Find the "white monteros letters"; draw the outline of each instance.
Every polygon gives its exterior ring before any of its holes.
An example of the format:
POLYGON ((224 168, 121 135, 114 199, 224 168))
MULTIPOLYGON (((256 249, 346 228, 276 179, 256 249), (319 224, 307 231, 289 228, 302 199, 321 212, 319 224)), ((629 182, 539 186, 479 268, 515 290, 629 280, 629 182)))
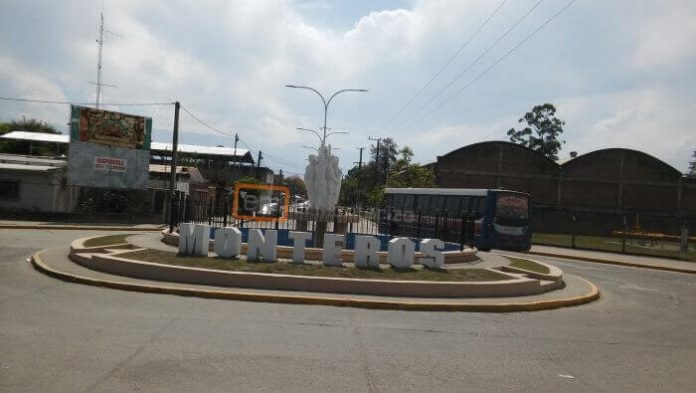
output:
POLYGON ((197 225, 189 223, 182 223, 180 226, 179 251, 180 254, 186 255, 207 256, 208 252, 210 233, 210 227, 206 225, 197 225))
MULTIPOLYGON (((278 231, 269 229, 264 232, 260 229, 250 228, 248 234, 247 260, 255 261, 276 262, 278 253, 278 231)), ((183 222, 180 226, 179 253, 185 255, 208 256, 210 226, 183 222)), ((354 262, 356 267, 379 268, 381 240, 374 236, 364 235, 355 235, 354 262)), ((215 234, 214 251, 220 258, 234 258, 242 253, 242 233, 237 227, 224 227, 216 230, 215 234)), ((397 269, 407 269, 413 266, 415 258, 415 242, 408 238, 392 238, 388 244, 387 260, 390 265, 397 269)), ((423 239, 420 243, 420 255, 418 262, 425 267, 435 269, 444 267, 445 254, 444 253, 445 243, 438 239, 423 239)), ((343 266, 341 254, 345 244, 345 236, 340 234, 325 234, 322 261, 323 266, 343 266)), ((290 231, 287 236, 293 241, 292 262, 300 264, 305 262, 306 242, 312 239, 312 234, 308 232, 290 231)))
POLYGON ((216 230, 215 234, 214 251, 219 257, 226 258, 233 258, 242 253, 241 252, 242 234, 238 228, 232 227, 224 227, 216 230))
POLYGON ((274 262, 277 258, 277 231, 273 230, 266 230, 265 234, 259 229, 249 229, 247 260, 252 261, 257 261, 262 258, 265 262, 274 262))
POLYGON ((292 259, 293 263, 297 263, 301 264, 304 263, 305 255, 305 251, 306 241, 311 239, 312 234, 308 232, 301 232, 291 231, 288 233, 288 237, 293 240, 293 254, 292 259))
POLYGON ((336 234, 324 234, 324 249, 322 257, 322 264, 325 266, 342 266, 341 254, 344 244, 344 235, 336 234))
POLYGON ((381 243, 379 239, 373 236, 355 236, 354 258, 355 266, 358 267, 364 267, 379 268, 379 256, 377 252, 380 250, 381 243))
POLYGON ((395 238, 389 241, 388 250, 388 262, 393 268, 400 269, 408 269, 413 265, 415 254, 415 246, 414 242, 406 238, 395 238))
POLYGON ((445 244, 442 240, 436 239, 425 239, 420 242, 420 252, 424 255, 419 260, 421 264, 426 267, 435 269, 444 267, 444 256, 443 252, 445 244))

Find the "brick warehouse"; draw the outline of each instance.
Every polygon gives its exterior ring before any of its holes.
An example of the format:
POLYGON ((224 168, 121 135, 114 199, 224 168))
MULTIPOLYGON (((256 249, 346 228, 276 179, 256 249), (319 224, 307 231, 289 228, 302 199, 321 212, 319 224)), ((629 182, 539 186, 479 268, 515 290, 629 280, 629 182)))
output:
POLYGON ((559 164, 538 153, 513 143, 500 141, 488 141, 465 146, 438 157, 435 166, 436 182, 439 187, 466 188, 503 188, 531 193, 534 212, 532 224, 534 230, 548 232, 607 233, 623 227, 625 219, 628 228, 640 228, 647 231, 678 233, 680 227, 686 220, 692 234, 696 228, 696 178, 685 177, 677 169, 650 155, 639 151, 620 148, 602 149, 582 155, 559 164))

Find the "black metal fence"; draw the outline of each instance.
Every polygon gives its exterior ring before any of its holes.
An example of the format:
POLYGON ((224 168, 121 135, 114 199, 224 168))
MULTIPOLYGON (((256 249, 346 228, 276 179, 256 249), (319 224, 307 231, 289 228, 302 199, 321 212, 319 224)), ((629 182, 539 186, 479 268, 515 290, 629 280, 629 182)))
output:
POLYGON ((246 218, 235 217, 232 213, 232 202, 230 197, 218 198, 211 196, 204 198, 197 198, 177 192, 173 206, 173 226, 177 226, 180 222, 205 224, 213 226, 234 226, 242 228, 282 229, 314 232, 318 234, 328 233, 403 236, 417 239, 436 238, 462 246, 473 244, 474 226, 474 215, 469 213, 455 216, 445 214, 423 215, 419 213, 398 215, 391 211, 381 210, 364 210, 354 207, 338 207, 329 212, 304 209, 299 205, 290 205, 286 213, 282 207, 263 212, 262 209, 252 213, 245 212, 246 218))
POLYGON ((696 217, 681 216, 665 214, 648 214, 636 212, 608 213, 562 210, 537 210, 532 215, 533 244, 640 255, 644 255, 696 261, 696 217))
POLYGON ((444 241, 468 245, 473 244, 474 236, 475 212, 463 212, 459 215, 446 212, 436 212, 424 213, 419 210, 397 210, 388 209, 382 210, 379 219, 379 226, 380 232, 393 236, 406 236, 420 239, 427 238, 436 238, 444 241))
POLYGON ((213 195, 205 198, 197 198, 177 192, 173 202, 174 209, 173 222, 175 226, 182 222, 206 224, 213 226, 236 226, 242 228, 255 228, 305 230, 314 230, 317 223, 327 222, 327 233, 342 233, 379 234, 378 225, 379 211, 358 210, 354 208, 338 207, 332 212, 320 212, 310 209, 304 209, 296 205, 289 205, 287 213, 284 207, 276 208, 266 212, 259 211, 251 212, 244 212, 244 218, 235 217, 232 213, 232 201, 230 197, 217 198, 213 195))

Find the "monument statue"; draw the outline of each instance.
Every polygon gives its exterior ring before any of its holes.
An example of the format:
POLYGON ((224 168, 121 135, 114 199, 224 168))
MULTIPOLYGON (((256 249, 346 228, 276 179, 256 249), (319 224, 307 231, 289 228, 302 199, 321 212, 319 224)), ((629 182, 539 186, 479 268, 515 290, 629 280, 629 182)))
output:
POLYGON ((308 155, 309 163, 306 168, 304 178, 307 190, 311 208, 323 211, 333 211, 338 201, 341 184, 341 179, 342 173, 338 165, 339 158, 331 153, 331 145, 322 144, 318 149, 318 153, 308 155))

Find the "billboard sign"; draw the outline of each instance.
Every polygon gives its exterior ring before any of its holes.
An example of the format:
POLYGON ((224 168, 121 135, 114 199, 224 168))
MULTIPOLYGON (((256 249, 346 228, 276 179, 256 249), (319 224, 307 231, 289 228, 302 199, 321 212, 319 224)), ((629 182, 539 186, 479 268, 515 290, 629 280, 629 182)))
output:
POLYGON ((139 189, 146 189, 149 182, 149 167, 152 120, 150 118, 78 106, 71 106, 71 137, 68 164, 68 184, 92 187, 139 189))
POLYGON ((77 141, 94 143, 133 149, 150 149, 152 120, 144 117, 79 106, 71 106, 71 141, 77 141))

